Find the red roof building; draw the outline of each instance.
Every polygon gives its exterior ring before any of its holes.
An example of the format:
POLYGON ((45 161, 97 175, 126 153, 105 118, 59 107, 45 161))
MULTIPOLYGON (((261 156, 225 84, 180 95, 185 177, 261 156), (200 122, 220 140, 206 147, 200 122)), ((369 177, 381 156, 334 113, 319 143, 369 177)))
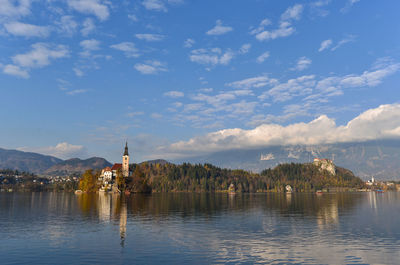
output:
POLYGON ((120 169, 122 169, 122 164, 120 163, 115 163, 112 167, 111 169, 112 171, 120 169))

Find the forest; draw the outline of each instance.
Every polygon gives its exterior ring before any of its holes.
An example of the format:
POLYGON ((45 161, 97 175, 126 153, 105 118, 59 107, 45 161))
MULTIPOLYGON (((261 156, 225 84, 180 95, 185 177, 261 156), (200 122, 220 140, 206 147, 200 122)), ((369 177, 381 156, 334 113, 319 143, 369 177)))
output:
MULTIPOLYGON (((232 183, 235 191, 236 192, 285 192, 285 185, 290 185, 294 191, 303 192, 325 189, 358 189, 366 187, 364 182, 349 170, 337 167, 335 175, 323 170, 312 164, 303 164, 295 163, 279 165, 272 169, 265 169, 260 174, 242 170, 224 169, 208 164, 196 164, 184 163, 180 165, 168 163, 145 163, 138 164, 131 164, 130 169, 132 173, 129 178, 123 178, 121 172, 117 173, 115 181, 121 191, 127 191, 140 193, 161 192, 222 192, 227 191, 232 183)), ((79 186, 81 190, 88 191, 94 191, 98 190, 99 186, 97 179, 100 174, 99 171, 90 170, 85 172, 82 177, 79 186)))

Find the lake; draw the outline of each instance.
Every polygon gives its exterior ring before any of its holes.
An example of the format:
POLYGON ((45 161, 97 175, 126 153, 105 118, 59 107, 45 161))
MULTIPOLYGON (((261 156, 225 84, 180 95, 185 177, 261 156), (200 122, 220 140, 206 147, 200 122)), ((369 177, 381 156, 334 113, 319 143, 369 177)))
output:
POLYGON ((318 195, 309 193, 279 194, 239 194, 177 193, 127 196, 100 194, 40 193, 9 193, 1 192, 0 197, 0 264, 182 264, 248 263, 289 264, 400 264, 400 192, 388 192, 381 194, 371 192, 357 193, 342 193, 318 195))

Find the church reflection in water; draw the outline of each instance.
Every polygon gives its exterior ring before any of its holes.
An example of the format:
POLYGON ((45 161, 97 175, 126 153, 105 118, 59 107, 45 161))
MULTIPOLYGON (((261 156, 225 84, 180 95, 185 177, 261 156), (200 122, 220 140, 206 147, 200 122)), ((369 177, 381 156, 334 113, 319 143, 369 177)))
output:
MULTIPOLYGON (((361 201, 360 196, 343 193, 333 194, 326 194, 319 196, 310 193, 276 194, 237 194, 233 196, 226 194, 194 193, 175 193, 146 195, 134 194, 128 196, 116 194, 101 194, 83 194, 77 197, 79 207, 82 213, 91 219, 95 218, 103 223, 119 224, 119 230, 121 246, 124 246, 127 233, 127 226, 128 218, 132 218, 133 223, 139 219, 143 221, 154 220, 160 221, 167 220, 171 217, 178 219, 203 218, 210 218, 214 216, 236 214, 244 215, 255 211, 261 211, 265 216, 269 216, 273 213, 278 213, 280 218, 306 218, 314 221, 320 230, 329 228, 338 224, 341 211, 353 211, 361 201)), ((374 205, 373 198, 370 198, 372 206, 374 205)))
POLYGON ((83 214, 92 217, 97 216, 99 221, 105 223, 109 223, 113 221, 119 221, 119 227, 121 243, 121 246, 124 246, 126 236, 127 214, 127 204, 125 196, 123 196, 116 194, 98 193, 100 194, 83 194, 78 197, 78 203, 83 214))

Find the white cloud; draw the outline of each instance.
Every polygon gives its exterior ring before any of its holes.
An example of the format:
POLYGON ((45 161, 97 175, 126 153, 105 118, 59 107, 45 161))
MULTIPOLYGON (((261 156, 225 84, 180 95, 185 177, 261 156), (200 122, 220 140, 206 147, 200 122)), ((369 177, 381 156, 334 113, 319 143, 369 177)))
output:
POLYGON ((138 20, 137 16, 133 14, 129 14, 128 17, 129 19, 135 22, 139 21, 138 20))
POLYGON ((331 39, 327 39, 327 40, 322 41, 319 49, 317 50, 320 52, 327 49, 332 45, 332 41, 331 39))
POLYGON ((184 93, 180 91, 167 91, 169 92, 165 92, 164 95, 165 96, 169 97, 174 98, 184 97, 184 93))
POLYGON ((258 62, 256 63, 263 63, 268 57, 269 59, 270 53, 268 51, 261 54, 261 55, 257 57, 256 61, 258 62))
POLYGON ((377 108, 365 111, 345 125, 340 126, 336 125, 335 121, 324 114, 308 123, 296 123, 285 126, 274 124, 264 124, 250 130, 246 130, 237 128, 233 129, 226 129, 214 132, 185 141, 176 142, 168 146, 160 147, 158 152, 164 152, 178 156, 185 155, 197 155, 201 153, 208 153, 226 150, 259 148, 271 146, 310 145, 362 141, 395 138, 400 138, 400 104, 394 104, 390 105, 382 105, 377 108))
POLYGON ((86 19, 85 19, 82 25, 81 33, 83 36, 87 36, 96 29, 96 27, 93 20, 94 19, 88 18, 86 19))
POLYGON ((319 16, 324 17, 328 15, 329 14, 329 10, 324 7, 330 4, 331 0, 319 0, 311 3, 310 4, 311 10, 310 8, 311 13, 315 14, 319 16))
POLYGON ((306 75, 308 76, 303 76, 295 78, 289 80, 285 83, 279 84, 275 86, 269 90, 263 93, 259 98, 263 100, 269 97, 273 98, 275 102, 283 102, 293 98, 293 97, 297 96, 310 94, 315 86, 316 83, 314 75, 306 75))
POLYGON ((143 0, 142 3, 143 6, 148 10, 155 11, 157 11, 168 12, 167 5, 176 5, 181 4, 185 1, 181 0, 143 0))
POLYGON ((67 95, 71 95, 71 96, 84 93, 88 92, 88 90, 86 89, 77 89, 73 90, 70 90, 66 92, 67 95))
POLYGON ((4 26, 7 32, 11 34, 16 36, 31 37, 47 37, 50 33, 50 28, 45 26, 40 26, 29 24, 18 22, 12 22, 4 24, 4 26))
POLYGON ((84 76, 84 72, 80 69, 76 67, 74 67, 73 70, 76 76, 80 77, 84 76))
POLYGON ((139 57, 140 55, 139 50, 136 48, 134 43, 130 42, 121 42, 123 43, 115 44, 110 46, 111 48, 119 50, 124 52, 127 57, 139 57))
POLYGON ((55 59, 64 58, 68 56, 69 52, 66 46, 62 45, 56 45, 56 46, 43 43, 37 43, 32 45, 32 49, 30 52, 23 54, 18 54, 12 57, 13 63, 22 67, 31 68, 38 68, 43 67, 49 65, 51 60, 55 59))
POLYGON ((17 148, 18 150, 25 151, 41 153, 42 154, 54 156, 62 159, 66 159, 78 157, 83 158, 87 156, 87 151, 85 147, 81 145, 76 145, 70 144, 66 142, 61 142, 63 143, 59 143, 55 146, 39 147, 25 147, 17 148))
POLYGON ((294 27, 291 26, 291 23, 284 21, 282 23, 281 21, 279 28, 270 31, 266 30, 256 34, 256 39, 260 41, 262 41, 273 40, 277 38, 286 37, 292 35, 295 31, 294 27))
POLYGON ((301 16, 303 10, 303 6, 301 4, 297 4, 293 6, 288 8, 281 16, 281 20, 283 21, 294 20, 298 20, 302 17, 301 16))
POLYGON ((303 5, 297 4, 293 6, 288 8, 281 16, 281 20, 278 28, 271 30, 265 30, 265 27, 271 24, 271 21, 267 19, 264 19, 257 28, 250 31, 250 34, 255 35, 257 40, 262 41, 274 40, 278 38, 287 37, 291 35, 295 32, 295 28, 292 25, 292 21, 300 19, 303 11, 303 5))
POLYGON ((252 45, 248 43, 247 44, 243 44, 239 50, 240 55, 241 54, 245 54, 249 52, 252 45))
POLYGON ((166 6, 164 2, 165 1, 159 0, 144 0, 142 3, 145 8, 149 10, 158 11, 162 11, 166 12, 167 10, 166 6))
POLYGON ((75 33, 78 26, 77 22, 74 20, 72 16, 62 16, 60 20, 61 21, 56 22, 56 24, 58 27, 58 31, 62 34, 68 35, 70 36, 74 34, 75 33))
POLYGON ((272 24, 272 22, 267 18, 263 19, 260 23, 260 25, 256 28, 251 30, 250 33, 250 34, 255 35, 263 31, 264 31, 265 27, 272 24))
POLYGON ((29 78, 29 73, 25 70, 21 69, 19 66, 8 64, 3 67, 3 73, 10 75, 11 75, 24 78, 29 78))
POLYGON ((138 38, 138 39, 147 41, 151 42, 155 41, 159 41, 163 40, 165 36, 164 35, 156 34, 135 34, 136 38, 138 38))
POLYGON ((242 80, 229 83, 225 84, 228 86, 230 86, 236 88, 243 88, 247 89, 252 88, 256 88, 263 87, 269 85, 278 83, 278 80, 269 78, 269 77, 265 75, 262 75, 260 76, 249 78, 242 80))
POLYGON ((221 49, 219 48, 212 48, 210 49, 200 49, 192 50, 191 53, 189 57, 192 62, 196 62, 196 63, 214 66, 220 64, 225 65, 229 64, 234 55, 233 51, 229 50, 229 49, 223 53, 221 49))
POLYGON ((207 35, 222 35, 227 33, 233 31, 233 28, 228 26, 223 26, 221 20, 217 20, 216 23, 215 27, 206 32, 207 35))
POLYGON ((183 46, 186 48, 190 48, 195 44, 195 40, 190 38, 186 39, 183 46))
POLYGON ((16 0, 18 1, 10 0, 0 0, 0 16, 11 17, 18 17, 27 15, 31 13, 30 7, 32 1, 30 0, 16 0))
POLYGON ((140 111, 136 111, 138 112, 131 112, 126 115, 131 118, 138 116, 144 115, 144 112, 140 111))
POLYGON ((299 96, 306 96, 305 100, 310 100, 318 98, 326 98, 343 94, 343 89, 361 87, 373 87, 378 85, 382 82, 384 78, 395 73, 400 70, 400 63, 395 63, 389 60, 379 60, 377 64, 372 69, 365 71, 361 74, 353 74, 342 76, 333 76, 327 77, 317 80, 316 75, 308 75, 290 79, 284 83, 277 84, 269 90, 262 93, 259 97, 262 100, 272 97, 275 102, 283 102, 299 96))
POLYGON ((151 116, 153 119, 159 119, 163 117, 161 114, 157 113, 152 113, 151 116))
POLYGON ((84 40, 80 42, 80 46, 85 50, 89 50, 91 51, 100 49, 99 44, 100 46, 100 41, 93 39, 87 39, 89 40, 84 40))
POLYGON ((300 57, 296 63, 296 66, 290 70, 294 70, 301 71, 306 69, 311 65, 312 61, 312 60, 304 56, 302 57, 300 57))
POLYGON ((99 19, 103 21, 109 18, 109 10, 107 4, 106 6, 107 1, 95 0, 68 0, 68 5, 73 9, 81 13, 94 15, 99 19))
POLYGON ((331 51, 334 51, 339 48, 343 45, 347 43, 354 42, 356 40, 356 36, 352 35, 349 35, 349 36, 343 39, 337 43, 337 45, 332 48, 331 51))
POLYGON ((160 72, 164 72, 168 70, 167 69, 164 64, 156 60, 150 60, 143 63, 139 63, 135 64, 134 68, 138 71, 143 74, 156 74, 160 72))
POLYGON ((351 9, 353 5, 360 1, 361 0, 347 0, 346 4, 341 10, 342 13, 346 13, 347 12, 351 9))

